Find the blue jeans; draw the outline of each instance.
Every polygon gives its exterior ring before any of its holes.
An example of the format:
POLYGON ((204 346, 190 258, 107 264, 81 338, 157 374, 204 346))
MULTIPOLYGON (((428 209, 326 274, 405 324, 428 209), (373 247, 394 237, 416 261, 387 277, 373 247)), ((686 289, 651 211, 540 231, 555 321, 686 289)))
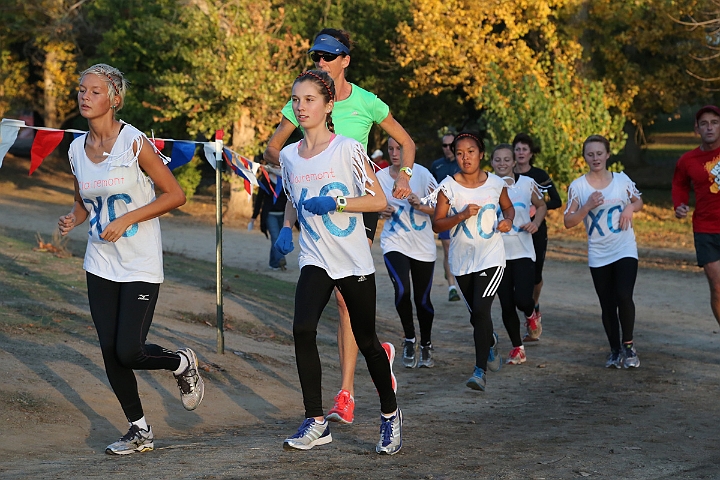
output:
POLYGON ((284 216, 284 212, 270 212, 267 217, 267 229, 270 236, 271 244, 269 263, 270 268, 279 268, 286 264, 285 258, 275 247, 275 243, 278 237, 283 224, 284 216))

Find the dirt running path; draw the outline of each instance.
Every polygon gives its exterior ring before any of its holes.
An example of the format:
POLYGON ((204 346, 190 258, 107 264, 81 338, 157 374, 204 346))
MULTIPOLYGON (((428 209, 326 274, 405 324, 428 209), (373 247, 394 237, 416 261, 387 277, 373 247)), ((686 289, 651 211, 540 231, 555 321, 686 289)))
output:
MULTIPOLYGON (((138 375, 144 406, 157 438, 155 452, 120 458, 104 455, 103 447, 127 430, 105 376, 99 349, 89 336, 71 335, 61 338, 40 335, 0 333, 0 400, 22 391, 37 402, 35 414, 0 407, 0 478, 89 478, 113 476, 132 478, 472 478, 717 478, 718 363, 718 328, 709 310, 707 284, 698 269, 640 269, 635 296, 637 309, 636 342, 643 366, 635 371, 616 371, 603 368, 607 345, 588 269, 583 261, 564 261, 560 258, 583 258, 574 245, 558 247, 556 242, 546 268, 546 286, 543 294, 544 334, 539 344, 528 346, 528 363, 489 374, 487 393, 477 393, 463 386, 473 366, 472 335, 464 305, 448 302, 441 270, 436 270, 432 299, 437 314, 433 337, 438 365, 433 369, 411 370, 395 365, 399 384, 398 401, 406 416, 403 451, 391 458, 379 457, 372 452, 378 431, 377 396, 360 358, 356 382, 356 423, 350 427, 333 427, 334 442, 305 453, 283 452, 282 439, 294 432, 301 420, 302 404, 291 346, 227 332, 225 356, 215 354, 215 329, 175 320, 174 311, 214 312, 214 292, 168 282, 163 288, 151 338, 169 347, 186 344, 196 349, 201 359, 225 369, 206 374, 206 400, 196 412, 182 411, 171 376, 163 372, 142 372, 138 375)), ((23 192, 0 189, 0 225, 50 235, 58 216, 66 212, 70 193, 62 189, 23 192)), ((161 220, 166 250, 212 261, 215 257, 214 226, 181 215, 161 220)), ((298 275, 295 257, 288 272, 269 272, 266 267, 268 241, 258 233, 227 227, 225 237, 225 264, 294 281, 298 275)), ((401 329, 392 303, 392 290, 378 247, 373 248, 377 268, 379 336, 399 344, 401 329)), ((339 385, 333 324, 326 322, 319 333, 327 408, 339 385)), ((270 322, 228 296, 225 310, 233 316, 270 322)), ((503 355, 511 348, 495 303, 494 317, 503 355)), ((275 327, 291 332, 290 319, 275 327)), ((73 237, 82 241, 86 230, 80 227, 73 237)))

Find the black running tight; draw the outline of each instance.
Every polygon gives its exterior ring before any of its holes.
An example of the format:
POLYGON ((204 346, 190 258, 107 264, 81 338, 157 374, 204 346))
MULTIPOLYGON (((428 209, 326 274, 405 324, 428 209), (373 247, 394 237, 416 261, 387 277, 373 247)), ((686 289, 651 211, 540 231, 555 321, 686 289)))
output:
POLYGON ((412 273, 412 285, 414 299, 420 331, 420 344, 426 346, 431 344, 431 333, 434 314, 434 310, 430 298, 430 293, 432 285, 434 266, 434 262, 425 262, 413 259, 399 252, 394 251, 384 254, 384 260, 395 290, 395 305, 401 321, 406 339, 414 339, 415 335, 410 288, 410 279, 412 273))
POLYGON ((622 343, 632 341, 635 319, 635 307, 633 299, 633 292, 638 270, 638 259, 626 257, 604 266, 590 269, 594 285, 600 302, 602 314, 602 322, 612 350, 618 351, 621 347, 620 327, 622 329, 622 343))
POLYGON ((503 323, 511 340, 513 347, 518 347, 522 345, 522 341, 520 333, 520 321, 516 309, 520 309, 526 317, 532 315, 534 308, 533 296, 535 263, 529 258, 506 260, 506 265, 500 285, 497 292, 501 304, 503 323))
POLYGON ((181 364, 179 355, 156 345, 145 343, 152 319, 159 291, 160 284, 141 282, 113 282, 87 272, 88 297, 91 315, 97 331, 107 375, 111 386, 122 407, 129 422, 137 421, 144 416, 135 375, 133 370, 177 370, 181 364))
POLYGON ((491 308, 494 297, 503 276, 504 267, 492 267, 481 271, 455 277, 471 315, 470 319, 473 329, 476 357, 475 365, 483 370, 487 370, 487 360, 493 341, 493 327, 491 315, 491 308))
POLYGON ((359 349, 365 358, 368 370, 379 394, 382 412, 387 414, 392 413, 397 409, 395 394, 392 387, 389 362, 387 356, 378 339, 375 329, 376 301, 375 275, 351 276, 335 280, 329 277, 325 270, 316 266, 304 266, 301 270, 296 289, 293 331, 297 366, 302 389, 306 418, 324 416, 322 403, 321 366, 316 340, 318 322, 334 288, 338 288, 344 299, 348 309, 352 330, 359 349))

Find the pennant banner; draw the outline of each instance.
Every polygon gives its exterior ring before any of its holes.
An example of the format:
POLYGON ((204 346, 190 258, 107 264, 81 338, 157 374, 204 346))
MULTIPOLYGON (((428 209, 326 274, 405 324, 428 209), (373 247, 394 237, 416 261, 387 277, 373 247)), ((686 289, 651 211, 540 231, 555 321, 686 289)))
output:
POLYGON ((31 175, 41 164, 44 159, 59 145, 63 138, 65 132, 61 130, 52 130, 38 129, 31 150, 31 161, 29 175, 31 175))
POLYGON ((204 151, 205 157, 209 164, 215 169, 217 165, 216 157, 216 153, 219 149, 218 145, 214 142, 205 142, 204 145, 204 151))
POLYGON ((171 156, 171 162, 167 165, 171 170, 183 166, 191 161, 195 153, 196 145, 194 142, 178 141, 174 141, 173 144, 171 156))
POLYGON ((2 165, 3 159, 16 140, 20 127, 25 126, 25 122, 20 120, 7 119, 3 118, 0 122, 0 168, 2 165))
MULTIPOLYGON (((37 131, 31 150, 31 163, 29 175, 33 173, 41 164, 46 157, 60 144, 65 133, 72 133, 74 139, 88 132, 75 129, 56 129, 26 125, 24 121, 20 120, 3 118, 0 123, 0 168, 5 156, 16 140, 20 128, 29 128, 37 131)), ((190 162, 194 156, 197 145, 202 144, 206 159, 215 170, 217 165, 216 154, 221 148, 217 142, 202 142, 186 140, 160 139, 150 135, 149 140, 155 147, 158 152, 164 148, 167 142, 172 142, 172 152, 169 164, 168 158, 160 154, 166 164, 172 170, 190 162)), ((225 148, 222 155, 232 171, 245 179, 246 189, 251 193, 251 186, 258 186, 257 175, 260 165, 248 159, 229 149, 225 148)))

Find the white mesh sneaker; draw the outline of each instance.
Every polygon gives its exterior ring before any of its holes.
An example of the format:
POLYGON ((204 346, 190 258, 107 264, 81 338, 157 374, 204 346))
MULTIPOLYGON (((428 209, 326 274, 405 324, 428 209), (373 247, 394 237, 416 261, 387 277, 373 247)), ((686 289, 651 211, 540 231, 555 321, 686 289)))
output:
POLYGON ((148 430, 142 430, 136 425, 131 425, 127 433, 117 441, 107 446, 105 450, 107 454, 124 455, 139 452, 152 451, 154 448, 154 437, 151 426, 148 426, 148 430))
POLYGON ((308 450, 313 448, 314 446, 328 444, 333 440, 330 432, 329 423, 326 419, 321 423, 312 418, 306 418, 294 435, 284 440, 283 447, 286 450, 308 450))
POLYGON ((381 415, 380 435, 380 439, 376 446, 376 452, 379 454, 393 455, 401 449, 402 445, 402 413, 399 407, 396 414, 392 417, 388 419, 381 415))
POLYGON ((418 368, 430 368, 434 367, 435 363, 433 357, 433 349, 432 345, 422 346, 421 344, 420 349, 420 357, 418 361, 418 368))
POLYGON ((189 348, 176 351, 178 354, 185 356, 188 360, 188 366, 184 372, 178 375, 174 375, 180 391, 182 404, 186 410, 193 410, 197 408, 202 401, 204 396, 204 383, 202 379, 199 375, 197 358, 193 350, 189 348))

